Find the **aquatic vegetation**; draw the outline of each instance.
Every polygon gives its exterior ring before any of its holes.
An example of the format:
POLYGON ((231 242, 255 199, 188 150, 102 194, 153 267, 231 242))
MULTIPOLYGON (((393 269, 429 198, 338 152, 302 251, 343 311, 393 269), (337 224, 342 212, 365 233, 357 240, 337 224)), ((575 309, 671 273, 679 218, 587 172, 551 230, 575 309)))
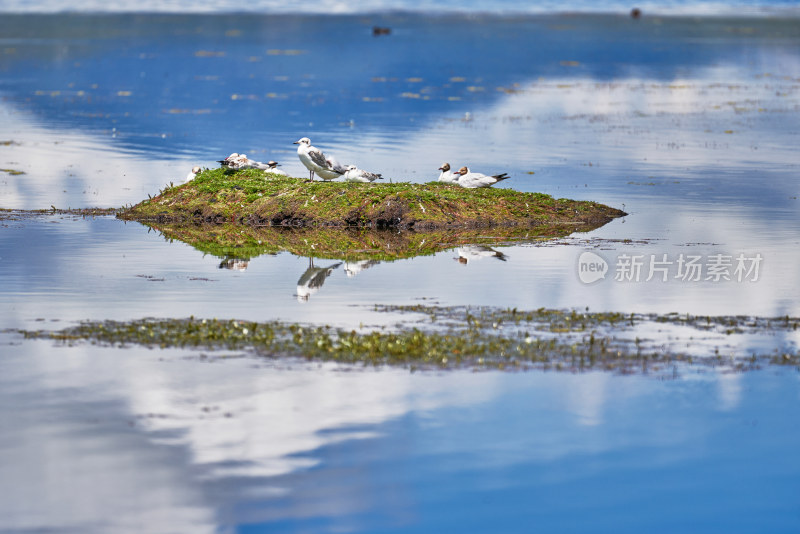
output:
POLYGON ((689 327, 694 334, 710 330, 723 335, 757 332, 796 331, 800 325, 800 317, 765 318, 757 317, 701 317, 673 314, 627 314, 545 309, 526 311, 511 309, 419 306, 376 306, 376 310, 404 314, 420 314, 422 320, 390 329, 357 331, 276 321, 259 322, 213 319, 143 319, 126 322, 110 321, 88 322, 58 331, 19 331, 27 338, 47 338, 70 344, 85 341, 125 347, 132 344, 163 348, 177 347, 250 352, 260 356, 298 358, 368 365, 397 365, 409 368, 542 369, 570 371, 602 370, 624 373, 677 373, 679 366, 702 365, 721 367, 735 371, 758 368, 764 365, 788 365, 800 367, 800 353, 795 349, 763 354, 722 355, 718 348, 701 355, 670 349, 624 333, 643 323, 658 323, 689 327))
POLYGON ((593 202, 556 199, 543 193, 523 193, 510 189, 495 188, 468 190, 451 184, 376 183, 308 182, 302 179, 275 175, 254 169, 236 171, 214 169, 204 171, 189 183, 165 188, 158 195, 122 211, 117 217, 144 222, 234 222, 257 227, 272 226, 353 227, 419 229, 512 226, 569 226, 573 228, 595 228, 626 214, 619 210, 593 202))

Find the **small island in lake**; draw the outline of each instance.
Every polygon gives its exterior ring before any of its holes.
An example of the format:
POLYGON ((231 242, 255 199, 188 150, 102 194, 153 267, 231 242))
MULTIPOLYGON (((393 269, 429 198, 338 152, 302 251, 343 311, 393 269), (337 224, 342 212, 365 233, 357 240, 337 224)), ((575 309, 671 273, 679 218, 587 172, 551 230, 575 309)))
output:
POLYGON ((381 229, 385 228, 427 230, 455 228, 522 227, 550 227, 567 226, 581 230, 594 229, 626 213, 596 202, 559 199, 540 193, 526 193, 504 188, 465 189, 457 185, 435 182, 423 184, 405 183, 357 183, 309 181, 303 179, 269 174, 257 169, 233 171, 226 169, 203 170, 195 179, 183 184, 166 188, 157 195, 121 211, 118 218, 146 223, 237 223, 255 227, 346 227, 381 229))

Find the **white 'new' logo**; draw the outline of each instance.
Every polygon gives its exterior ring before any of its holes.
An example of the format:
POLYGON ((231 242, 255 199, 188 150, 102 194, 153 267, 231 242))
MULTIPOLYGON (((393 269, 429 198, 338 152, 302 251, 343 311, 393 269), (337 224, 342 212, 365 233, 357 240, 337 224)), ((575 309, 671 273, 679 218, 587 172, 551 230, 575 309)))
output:
POLYGON ((582 283, 589 284, 601 279, 604 279, 608 271, 608 264, 604 258, 593 252, 585 251, 580 256, 578 262, 578 276, 582 283))

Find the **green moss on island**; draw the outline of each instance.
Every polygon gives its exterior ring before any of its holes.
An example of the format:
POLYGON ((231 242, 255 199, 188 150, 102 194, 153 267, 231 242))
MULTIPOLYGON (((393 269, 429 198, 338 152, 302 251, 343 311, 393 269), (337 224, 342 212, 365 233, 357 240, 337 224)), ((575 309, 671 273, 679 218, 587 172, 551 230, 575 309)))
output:
POLYGON ((307 181, 302 179, 268 174, 255 169, 237 171, 215 169, 202 171, 194 180, 184 184, 167 188, 158 195, 120 212, 117 217, 147 223, 236 223, 256 227, 314 227, 387 228, 424 230, 458 228, 521 227, 568 227, 573 231, 594 229, 626 213, 595 202, 560 199, 541 193, 525 193, 503 188, 465 189, 455 185, 435 182, 424 184, 402 183, 358 183, 307 181))

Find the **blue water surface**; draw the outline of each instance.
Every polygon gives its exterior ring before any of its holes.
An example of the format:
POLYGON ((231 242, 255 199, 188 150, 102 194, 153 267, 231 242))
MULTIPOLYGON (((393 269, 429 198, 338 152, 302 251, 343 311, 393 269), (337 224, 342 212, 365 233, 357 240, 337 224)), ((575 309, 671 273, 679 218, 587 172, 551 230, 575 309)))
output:
POLYGON ((792 3, 642 4, 643 16, 635 21, 619 3, 468 3, 445 15, 453 6, 376 3, 352 14, 348 6, 311 2, 284 7, 256 1, 248 15, 229 4, 138 3, 136 8, 87 2, 80 13, 62 3, 0 3, 0 181, 0 208, 12 210, 125 205, 141 201, 198 165, 210 167, 231 151, 279 161, 290 175, 304 176, 292 142, 305 135, 329 153, 395 180, 425 182, 435 179, 442 161, 512 176, 501 186, 607 203, 629 213, 601 228, 554 241, 497 245, 502 254, 477 257, 460 248, 407 260, 366 265, 316 257, 332 274, 306 299, 297 287, 311 260, 287 253, 220 259, 136 223, 47 212, 0 215, 0 532, 676 532, 797 532, 800 528, 800 481, 797 371, 783 366, 736 373, 728 363, 759 354, 797 353, 800 338, 792 331, 737 335, 649 325, 630 333, 658 346, 711 359, 716 365, 685 365, 660 373, 423 371, 342 366, 201 350, 118 347, 27 339, 10 329, 54 330, 86 320, 198 317, 288 321, 366 330, 429 319, 376 312, 375 304, 428 304, 655 313, 780 316, 800 314, 800 207, 797 187, 800 95, 800 32, 792 3), (762 255, 758 280, 600 280, 587 285, 578 278, 578 257, 588 250, 613 263, 622 255, 673 259, 682 255, 762 255), (372 36, 373 25, 391 28, 391 35, 372 36))

